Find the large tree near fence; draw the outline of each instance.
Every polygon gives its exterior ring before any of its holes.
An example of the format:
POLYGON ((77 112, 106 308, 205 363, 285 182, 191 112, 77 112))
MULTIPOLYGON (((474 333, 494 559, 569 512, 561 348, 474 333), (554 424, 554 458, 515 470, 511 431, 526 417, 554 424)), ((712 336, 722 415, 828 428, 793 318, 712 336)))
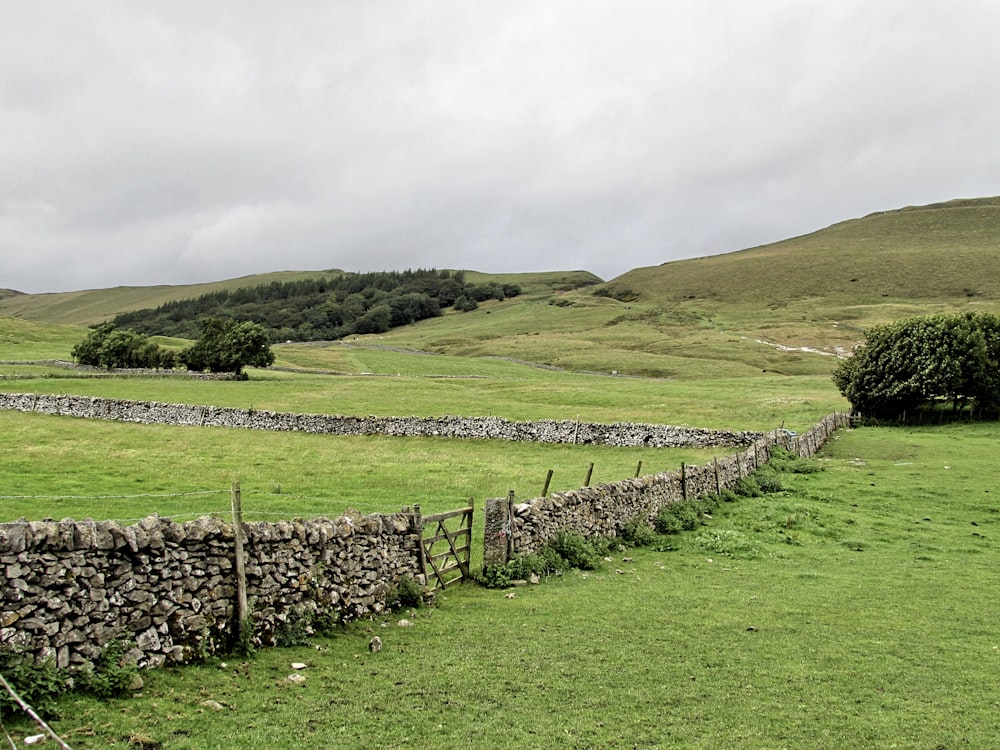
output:
POLYGON ((833 380, 855 410, 865 416, 886 419, 897 419, 932 406, 949 403, 955 413, 967 409, 983 416, 996 416, 1000 410, 1000 318, 991 313, 971 312, 960 314, 921 316, 876 326, 866 331, 866 341, 834 370, 833 380))
POLYGON ((188 369, 196 371, 227 372, 243 377, 243 367, 266 367, 273 364, 275 358, 270 346, 268 334, 263 326, 252 322, 239 322, 232 319, 206 318, 203 322, 202 336, 190 347, 181 352, 180 359, 188 369))

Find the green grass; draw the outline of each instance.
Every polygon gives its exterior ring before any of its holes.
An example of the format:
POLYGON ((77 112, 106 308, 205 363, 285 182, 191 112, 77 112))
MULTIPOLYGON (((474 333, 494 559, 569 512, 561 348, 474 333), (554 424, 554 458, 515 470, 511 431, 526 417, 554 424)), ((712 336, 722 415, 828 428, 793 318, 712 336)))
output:
MULTIPOLYGON (((1000 487, 989 471, 1000 429, 997 425, 955 425, 941 428, 843 431, 822 454, 824 472, 784 477, 784 493, 722 504, 707 527, 671 538, 672 552, 643 549, 621 554, 599 571, 566 575, 506 594, 462 585, 444 594, 439 607, 356 624, 334 638, 316 638, 311 647, 262 651, 254 660, 148 673, 140 697, 103 704, 77 695, 63 699, 54 728, 75 748, 233 748, 308 747, 533 748, 826 748, 843 746, 916 748, 993 747, 1000 725, 995 686, 1000 644, 995 624, 995 592, 1000 582, 1000 487), (301 687, 283 682, 297 661, 308 663, 301 687), (370 655, 365 646, 374 633, 385 642, 381 654, 370 655), (396 627, 400 615, 414 622, 413 628, 396 627)), ((18 722, 14 735, 30 731, 18 722)))
MULTIPOLYGON (((468 416, 494 415, 516 420, 547 418, 605 422, 632 421, 727 429, 772 429, 784 423, 790 429, 804 429, 828 413, 848 407, 828 377, 790 377, 777 375, 698 381, 616 377, 552 371, 496 359, 448 357, 334 346, 304 350, 312 370, 350 370, 376 374, 344 376, 253 370, 246 382, 205 382, 179 378, 112 378, 78 377, 65 370, 47 370, 44 378, 0 380, 0 389, 13 392, 56 393, 311 413, 437 416, 445 414, 468 416)), ((279 346, 279 360, 292 365, 303 350, 295 349, 288 360, 279 346)), ((30 367, 0 368, 0 373, 29 373, 30 367)))
POLYGON ((137 519, 153 513, 182 520, 204 513, 227 514, 231 484, 240 481, 247 520, 340 515, 349 508, 363 512, 391 513, 418 503, 425 512, 452 510, 474 497, 479 508, 485 498, 506 496, 511 489, 522 499, 541 495, 548 469, 554 470, 550 492, 582 487, 590 463, 594 463, 592 485, 633 477, 638 462, 643 461, 643 473, 677 470, 682 462, 701 465, 724 451, 553 445, 474 440, 442 440, 430 438, 347 437, 292 433, 120 423, 0 411, 0 509, 1 520, 55 518, 137 519))
MULTIPOLYGON (((469 586, 449 590, 438 609, 406 613, 416 626, 361 622, 315 648, 265 650, 253 661, 150 673, 139 698, 102 704, 77 696, 66 697, 54 726, 76 748, 440 747, 653 748, 992 747, 1000 730, 995 677, 999 655, 994 602, 1000 571, 996 542, 1000 506, 992 466, 1000 427, 994 424, 840 432, 824 452, 825 472, 787 478, 788 492, 721 505, 710 524, 663 543, 673 551, 637 550, 588 575, 570 574, 518 591, 515 598, 469 586), (294 661, 309 662, 305 687, 283 683, 294 661), (387 642, 377 658, 364 648, 374 632, 387 642)), ((630 302, 594 296, 591 289, 554 293, 588 280, 582 276, 532 278, 524 296, 340 345, 276 346, 280 365, 312 373, 255 372, 245 383, 79 377, 38 365, 0 365, 0 375, 32 375, 0 383, 4 390, 88 395, 302 412, 387 415, 494 414, 513 419, 630 420, 720 428, 801 430, 845 404, 828 378, 834 358, 776 348, 773 344, 833 349, 859 340, 863 326, 901 315, 972 308, 996 311, 1000 278, 995 258, 999 201, 988 199, 880 214, 765 248, 636 271, 611 285, 640 292, 630 302), (594 375, 538 369, 525 361, 606 374, 594 375), (612 370, 651 377, 608 377, 612 370)), ((310 515, 348 507, 390 511, 419 501, 428 512, 514 489, 521 496, 535 495, 552 467, 557 489, 579 486, 589 461, 596 464, 594 483, 631 475, 640 457, 645 471, 676 468, 680 454, 455 441, 362 439, 129 425, 0 412, 0 474, 4 514, 138 518, 153 509, 165 515, 226 508, 229 482, 241 480, 247 512, 310 515), (207 489, 218 496, 136 497, 207 489)), ((4 298, 0 311, 47 324, 0 318, 0 360, 64 359, 85 330, 48 324, 94 322, 149 297, 149 288, 4 298)), ((155 287, 164 302, 179 290, 155 287)))
POLYGON ((0 361, 28 361, 50 359, 69 360, 71 349, 85 336, 86 331, 78 326, 35 323, 11 317, 0 317, 0 361))

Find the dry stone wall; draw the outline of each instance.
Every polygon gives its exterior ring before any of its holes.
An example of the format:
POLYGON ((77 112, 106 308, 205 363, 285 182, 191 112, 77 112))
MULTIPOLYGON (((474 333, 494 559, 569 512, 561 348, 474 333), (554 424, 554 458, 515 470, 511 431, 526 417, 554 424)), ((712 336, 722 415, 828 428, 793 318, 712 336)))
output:
POLYGON ((486 501, 484 562, 486 566, 504 563, 512 554, 537 552, 560 531, 574 532, 586 536, 617 536, 624 525, 639 518, 651 524, 661 508, 668 504, 720 493, 724 489, 733 489, 738 481, 769 461, 772 449, 778 445, 806 457, 812 456, 835 430, 849 425, 848 415, 838 413, 827 417, 801 436, 782 430, 763 434, 746 448, 702 466, 684 466, 679 470, 564 492, 516 503, 510 498, 495 498, 486 501))
POLYGON ((208 426, 283 431, 293 431, 337 435, 364 435, 419 436, 639 447, 676 447, 745 446, 762 436, 759 432, 713 430, 640 423, 605 424, 568 420, 513 421, 498 417, 392 417, 301 414, 211 406, 198 406, 65 395, 43 395, 0 392, 0 409, 68 416, 145 423, 208 426))
MULTIPOLYGON (((124 639, 134 644, 130 656, 143 666, 157 666, 213 653, 232 642, 237 631, 234 525, 208 516, 182 525, 154 515, 131 526, 109 521, 16 522, 0 524, 0 605, 0 648, 22 648, 41 657, 52 656, 61 668, 90 662, 111 640, 124 639)), ((707 430, 627 423, 608 425, 570 421, 515 422, 499 418, 342 417, 67 396, 0 393, 0 409, 134 422, 296 431, 343 435, 376 434, 658 447, 717 446, 737 448, 736 452, 706 465, 561 493, 516 504, 507 499, 487 501, 485 563, 505 560, 510 552, 535 551, 561 529, 614 537, 625 523, 636 517, 652 519, 664 504, 729 488, 768 459, 774 445, 781 444, 811 456, 836 428, 847 425, 846 415, 832 415, 803 435, 707 430)), ((285 625, 320 612, 346 621, 382 612, 388 593, 404 578, 422 579, 419 525, 409 514, 376 515, 244 524, 246 584, 255 636, 260 643, 272 643, 285 625)))
MULTIPOLYGON (((135 644, 129 656, 143 667, 185 662, 230 645, 237 630, 234 525, 209 516, 182 525, 154 516, 127 527, 112 521, 13 522, 0 525, 0 569, 4 572, 0 621, 0 647, 22 649, 41 658, 51 656, 62 669, 93 660, 110 641, 118 638, 135 644)), ((321 611, 344 621, 377 614, 383 609, 387 594, 405 577, 421 580, 418 534, 405 514, 244 524, 247 593, 255 637, 262 644, 272 643, 283 627, 321 611)))

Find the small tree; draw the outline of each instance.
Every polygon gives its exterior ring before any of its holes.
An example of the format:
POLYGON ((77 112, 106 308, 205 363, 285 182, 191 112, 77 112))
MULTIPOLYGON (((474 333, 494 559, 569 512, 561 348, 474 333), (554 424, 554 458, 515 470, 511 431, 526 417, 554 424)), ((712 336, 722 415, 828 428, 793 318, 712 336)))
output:
POLYGON ((921 316, 874 327, 866 331, 866 342, 856 349, 852 357, 840 363, 833 373, 833 380, 855 410, 872 417, 895 418, 909 411, 942 402, 949 403, 956 412, 970 405, 982 413, 995 413, 1000 403, 1000 317, 987 313, 964 313, 956 315, 921 316))
POLYGON ((193 345, 180 353, 179 358, 190 371, 229 372, 242 377, 244 366, 266 367, 274 363, 274 357, 266 331, 263 326, 249 321, 241 322, 230 319, 209 318, 203 321, 203 332, 201 338, 193 345))

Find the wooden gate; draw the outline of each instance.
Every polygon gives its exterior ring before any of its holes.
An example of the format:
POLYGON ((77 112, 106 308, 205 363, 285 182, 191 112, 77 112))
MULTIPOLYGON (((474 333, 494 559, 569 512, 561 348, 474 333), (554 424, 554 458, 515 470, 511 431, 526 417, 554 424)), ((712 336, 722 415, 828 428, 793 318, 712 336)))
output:
POLYGON ((429 588, 444 588, 470 577, 470 566, 473 514, 474 508, 470 506, 465 508, 426 516, 419 516, 419 505, 415 513, 421 524, 420 564, 429 588))

